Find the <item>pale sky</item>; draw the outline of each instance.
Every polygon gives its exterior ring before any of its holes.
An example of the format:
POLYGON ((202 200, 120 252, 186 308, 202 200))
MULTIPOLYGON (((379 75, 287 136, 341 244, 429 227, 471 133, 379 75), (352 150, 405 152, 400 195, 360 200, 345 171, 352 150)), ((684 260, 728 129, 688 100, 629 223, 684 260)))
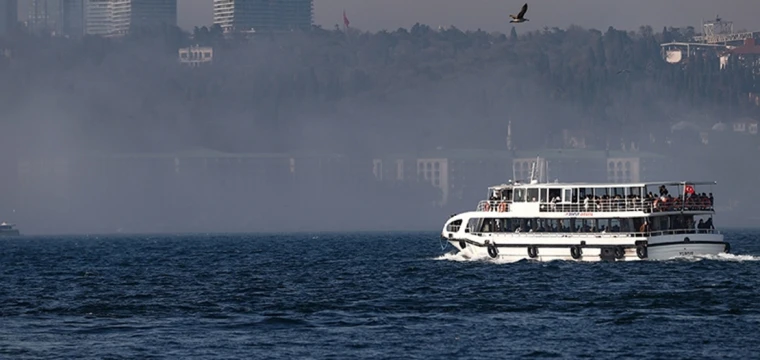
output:
MULTIPOLYGON (((735 29, 760 30, 760 0, 538 0, 529 2, 529 9, 525 17, 531 21, 518 25, 518 29, 531 30, 541 29, 545 26, 564 28, 572 24, 604 30, 611 26, 621 29, 638 29, 639 25, 651 25, 659 32, 663 26, 701 26, 701 20, 713 18, 718 15, 725 20, 733 20, 735 29)), ((518 12, 525 0, 315 0, 315 23, 327 28, 342 23, 342 12, 345 8, 352 27, 375 32, 382 29, 394 30, 400 27, 410 28, 416 21, 435 27, 454 25, 462 29, 508 32, 512 25, 508 23, 508 14, 518 12)), ((179 0, 179 25, 188 30, 197 25, 211 25, 213 0, 179 0)))

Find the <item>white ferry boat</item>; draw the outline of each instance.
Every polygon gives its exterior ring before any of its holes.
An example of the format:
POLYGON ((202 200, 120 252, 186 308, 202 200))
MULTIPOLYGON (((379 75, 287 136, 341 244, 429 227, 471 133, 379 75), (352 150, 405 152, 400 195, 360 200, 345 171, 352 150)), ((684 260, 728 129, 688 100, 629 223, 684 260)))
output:
POLYGON ((595 184, 591 183, 542 183, 532 180, 527 183, 515 182, 489 187, 488 200, 479 201, 476 210, 455 215, 447 221, 442 231, 442 237, 456 248, 466 258, 488 257, 515 261, 526 258, 541 261, 561 260, 602 261, 658 260, 697 255, 714 255, 730 251, 730 246, 713 226, 714 207, 711 187, 717 182, 695 182, 687 181, 595 184))

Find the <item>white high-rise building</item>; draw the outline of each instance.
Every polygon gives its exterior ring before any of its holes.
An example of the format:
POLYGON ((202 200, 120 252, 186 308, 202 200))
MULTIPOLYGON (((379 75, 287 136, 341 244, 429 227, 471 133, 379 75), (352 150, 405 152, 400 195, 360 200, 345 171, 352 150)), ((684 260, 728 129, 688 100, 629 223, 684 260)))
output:
POLYGON ((298 29, 309 30, 313 22, 313 0, 280 0, 276 1, 264 0, 214 0, 214 24, 221 26, 224 31, 290 31, 298 29))
POLYGON ((130 27, 131 7, 131 0, 87 0, 85 11, 86 24, 85 29, 86 34, 92 35, 109 36, 119 36, 128 33, 130 27))

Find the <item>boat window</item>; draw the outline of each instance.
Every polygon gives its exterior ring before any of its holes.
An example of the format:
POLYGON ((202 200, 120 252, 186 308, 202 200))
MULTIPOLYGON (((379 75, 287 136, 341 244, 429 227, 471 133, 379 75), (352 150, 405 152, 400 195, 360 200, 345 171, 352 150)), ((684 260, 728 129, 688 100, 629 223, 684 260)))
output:
POLYGON ((613 190, 613 194, 611 195, 616 196, 625 197, 625 188, 619 187, 618 187, 611 189, 613 190))
POLYGON ((510 232, 510 226, 509 219, 497 218, 487 218, 483 220, 481 225, 480 232, 486 233, 503 232, 510 232))
POLYGON ((632 195, 641 197, 642 195, 642 188, 640 187, 631 187, 629 190, 629 194, 632 195))
POLYGON ((512 199, 512 190, 510 189, 504 189, 506 190, 502 190, 502 200, 507 200, 511 201, 512 199))
POLYGON ((489 189, 489 193, 487 198, 490 200, 494 200, 498 199, 499 193, 497 189, 489 189))
POLYGON ((580 198, 585 198, 588 196, 593 196, 593 188, 580 188, 579 191, 580 198))
POLYGON ((514 189, 514 201, 517 202, 525 202, 526 200, 526 189, 522 188, 516 188, 518 189, 514 189))
POLYGON ((479 224, 481 220, 480 218, 470 218, 467 225, 466 230, 469 232, 478 232, 475 230, 479 228, 479 224))
POLYGON ((609 195, 608 188, 595 188, 594 191, 594 195, 597 197, 603 197, 609 195))
POLYGON ((538 189, 536 188, 531 188, 527 189, 527 201, 530 202, 534 202, 538 201, 538 189))
POLYGON ((599 232, 609 232, 610 230, 610 219, 598 219, 597 222, 597 228, 599 232))
POLYGON ((563 195, 563 202, 569 203, 572 199, 572 190, 570 189, 563 189, 564 194, 563 195))
POLYGON ((447 225, 447 231, 452 232, 458 232, 461 226, 462 222, 462 220, 456 220, 447 225))
POLYGON ((561 201, 561 189, 548 189, 549 199, 549 201, 559 198, 558 201, 561 201))
POLYGON ((609 226, 610 232, 619 232, 621 231, 620 220, 619 218, 609 219, 609 226))

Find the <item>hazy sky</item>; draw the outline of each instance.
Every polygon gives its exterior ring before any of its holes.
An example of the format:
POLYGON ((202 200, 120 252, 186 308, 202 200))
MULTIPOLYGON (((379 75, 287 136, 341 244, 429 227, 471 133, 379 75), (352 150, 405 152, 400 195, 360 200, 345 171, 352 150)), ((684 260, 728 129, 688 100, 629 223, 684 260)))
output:
MULTIPOLYGON (((699 26, 702 18, 712 18, 718 15, 727 20, 733 20, 736 29, 760 30, 760 22, 757 17, 760 12, 760 0, 543 0, 529 1, 529 10, 526 16, 531 22, 519 25, 520 29, 531 30, 555 26, 564 28, 572 24, 604 30, 609 26, 636 30, 642 24, 652 25, 658 31, 664 26, 699 26)), ((431 26, 454 25, 462 29, 482 29, 488 31, 508 31, 512 25, 508 23, 508 14, 518 12, 524 1, 520 0, 315 0, 315 23, 327 28, 341 22, 342 10, 346 10, 352 26, 365 30, 375 31, 382 29, 394 30, 400 27, 408 28, 417 21, 431 26)), ((196 25, 207 25, 212 23, 212 0, 179 0, 180 26, 190 28, 196 25)))

